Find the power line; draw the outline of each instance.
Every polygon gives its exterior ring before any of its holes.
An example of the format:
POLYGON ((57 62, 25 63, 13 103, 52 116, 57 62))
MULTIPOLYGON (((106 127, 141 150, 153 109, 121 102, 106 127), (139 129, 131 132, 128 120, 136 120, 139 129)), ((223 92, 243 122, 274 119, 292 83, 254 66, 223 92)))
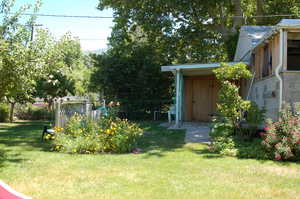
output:
MULTIPOLYGON (((67 18, 84 18, 101 19, 111 19, 115 17, 98 16, 87 16, 71 15, 66 15, 50 14, 41 14, 27 13, 23 13, 19 15, 32 16, 48 17, 52 17, 67 18)), ((15 13, 8 13, 11 14, 17 14, 15 13)))
MULTIPOLYGON (((249 16, 249 18, 265 18, 280 17, 287 17, 300 16, 296 14, 279 14, 277 15, 261 15, 253 16, 249 16)), ((247 16, 230 16, 233 18, 244 18, 247 16)))
MULTIPOLYGON (((105 16, 90 16, 72 15, 68 15, 50 14, 41 14, 27 13, 23 13, 19 15, 32 16, 49 17, 67 18, 83 18, 100 19, 112 19, 115 17, 105 16)), ((266 15, 248 16, 251 18, 264 18, 281 17, 287 17, 300 16, 296 14, 275 14, 273 15, 266 15)), ((244 18, 247 16, 230 16, 228 17, 235 18, 244 18)), ((17 14, 15 13, 9 13, 12 14, 17 14)))

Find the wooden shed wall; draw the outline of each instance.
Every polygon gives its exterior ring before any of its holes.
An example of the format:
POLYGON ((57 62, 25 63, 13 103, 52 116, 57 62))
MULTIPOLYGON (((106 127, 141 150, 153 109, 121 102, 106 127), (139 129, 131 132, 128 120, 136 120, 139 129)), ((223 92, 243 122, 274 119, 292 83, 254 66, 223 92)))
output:
POLYGON ((252 69, 253 73, 255 70, 256 76, 255 74, 255 79, 258 80, 262 78, 263 67, 264 61, 264 49, 267 44, 268 46, 268 50, 270 54, 272 57, 272 65, 269 75, 271 75, 275 73, 275 68, 277 65, 278 67, 280 50, 279 45, 279 34, 276 35, 269 39, 268 43, 265 43, 259 46, 254 50, 255 56, 253 65, 252 69))

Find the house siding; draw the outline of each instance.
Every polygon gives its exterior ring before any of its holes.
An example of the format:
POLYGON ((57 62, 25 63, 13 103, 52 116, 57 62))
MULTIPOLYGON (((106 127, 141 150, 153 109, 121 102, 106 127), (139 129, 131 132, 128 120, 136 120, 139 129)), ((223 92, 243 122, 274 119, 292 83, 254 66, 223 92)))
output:
POLYGON ((279 34, 277 34, 268 40, 268 47, 272 57, 272 65, 269 76, 265 77, 262 77, 262 73, 264 60, 264 48, 265 44, 258 46, 254 51, 255 55, 255 59, 251 69, 252 72, 255 72, 255 81, 253 84, 250 94, 250 100, 254 102, 262 109, 263 107, 266 112, 265 115, 266 118, 272 118, 273 120, 277 120, 279 115, 278 111, 279 105, 279 81, 275 75, 275 70, 279 63, 280 48, 279 47, 279 34))
POLYGON ((287 103, 299 103, 300 101, 300 72, 284 72, 283 75, 283 101, 287 103))
MULTIPOLYGON (((270 75, 274 75, 275 74, 275 70, 279 63, 280 48, 279 47, 279 34, 275 35, 274 36, 274 37, 269 39, 269 44, 268 49, 272 58, 272 67, 270 73, 270 75)), ((264 49, 265 45, 260 45, 254 50, 255 56, 254 65, 253 63, 252 72, 256 71, 255 72, 255 79, 258 80, 263 79, 262 74, 264 59, 264 49)))
POLYGON ((278 118, 279 94, 278 89, 279 91, 279 82, 277 78, 274 76, 272 76, 262 80, 256 81, 253 85, 250 96, 250 100, 254 102, 262 109, 264 108, 267 112, 265 114, 266 118, 271 118, 275 120, 278 118))

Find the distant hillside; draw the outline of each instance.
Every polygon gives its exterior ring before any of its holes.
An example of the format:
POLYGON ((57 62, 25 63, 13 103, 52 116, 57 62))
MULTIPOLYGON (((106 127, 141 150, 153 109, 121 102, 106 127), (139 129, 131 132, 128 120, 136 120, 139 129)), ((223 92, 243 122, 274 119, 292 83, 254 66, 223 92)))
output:
POLYGON ((90 50, 84 51, 85 54, 91 54, 89 53, 97 54, 101 54, 105 52, 106 50, 107 52, 107 48, 103 48, 105 49, 90 50))

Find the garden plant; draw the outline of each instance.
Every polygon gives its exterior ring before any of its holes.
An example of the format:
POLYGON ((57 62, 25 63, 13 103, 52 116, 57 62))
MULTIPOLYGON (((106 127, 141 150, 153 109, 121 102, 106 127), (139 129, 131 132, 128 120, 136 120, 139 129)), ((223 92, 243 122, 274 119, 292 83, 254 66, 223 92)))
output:
POLYGON ((258 126, 262 123, 264 115, 264 111, 259 109, 255 103, 243 99, 240 95, 240 89, 239 82, 242 80, 251 78, 251 73, 243 63, 239 63, 232 66, 225 63, 223 63, 220 68, 214 70, 216 77, 221 85, 221 88, 219 92, 219 102, 217 105, 217 111, 219 115, 215 117, 212 126, 210 135, 213 139, 212 150, 226 155, 248 157, 257 157, 257 154, 264 157, 265 155, 261 146, 257 146, 257 142, 253 142, 258 126), (255 153, 250 152, 255 150, 255 153))
POLYGON ((293 114, 291 110, 286 106, 280 114, 280 118, 277 122, 273 122, 272 119, 266 119, 266 125, 265 132, 260 132, 263 139, 262 143, 264 147, 272 159, 279 160, 292 160, 299 159, 300 155, 300 123, 299 116, 293 114))
POLYGON ((52 140, 53 144, 53 150, 61 152, 74 153, 88 154, 93 153, 123 153, 132 152, 136 148, 137 140, 142 134, 143 132, 138 126, 137 124, 130 122, 126 119, 121 119, 117 117, 117 110, 116 106, 112 108, 112 102, 108 116, 101 117, 98 121, 92 121, 87 117, 76 114, 72 117, 64 128, 59 127, 55 127, 55 135, 47 135, 46 139, 52 140))

